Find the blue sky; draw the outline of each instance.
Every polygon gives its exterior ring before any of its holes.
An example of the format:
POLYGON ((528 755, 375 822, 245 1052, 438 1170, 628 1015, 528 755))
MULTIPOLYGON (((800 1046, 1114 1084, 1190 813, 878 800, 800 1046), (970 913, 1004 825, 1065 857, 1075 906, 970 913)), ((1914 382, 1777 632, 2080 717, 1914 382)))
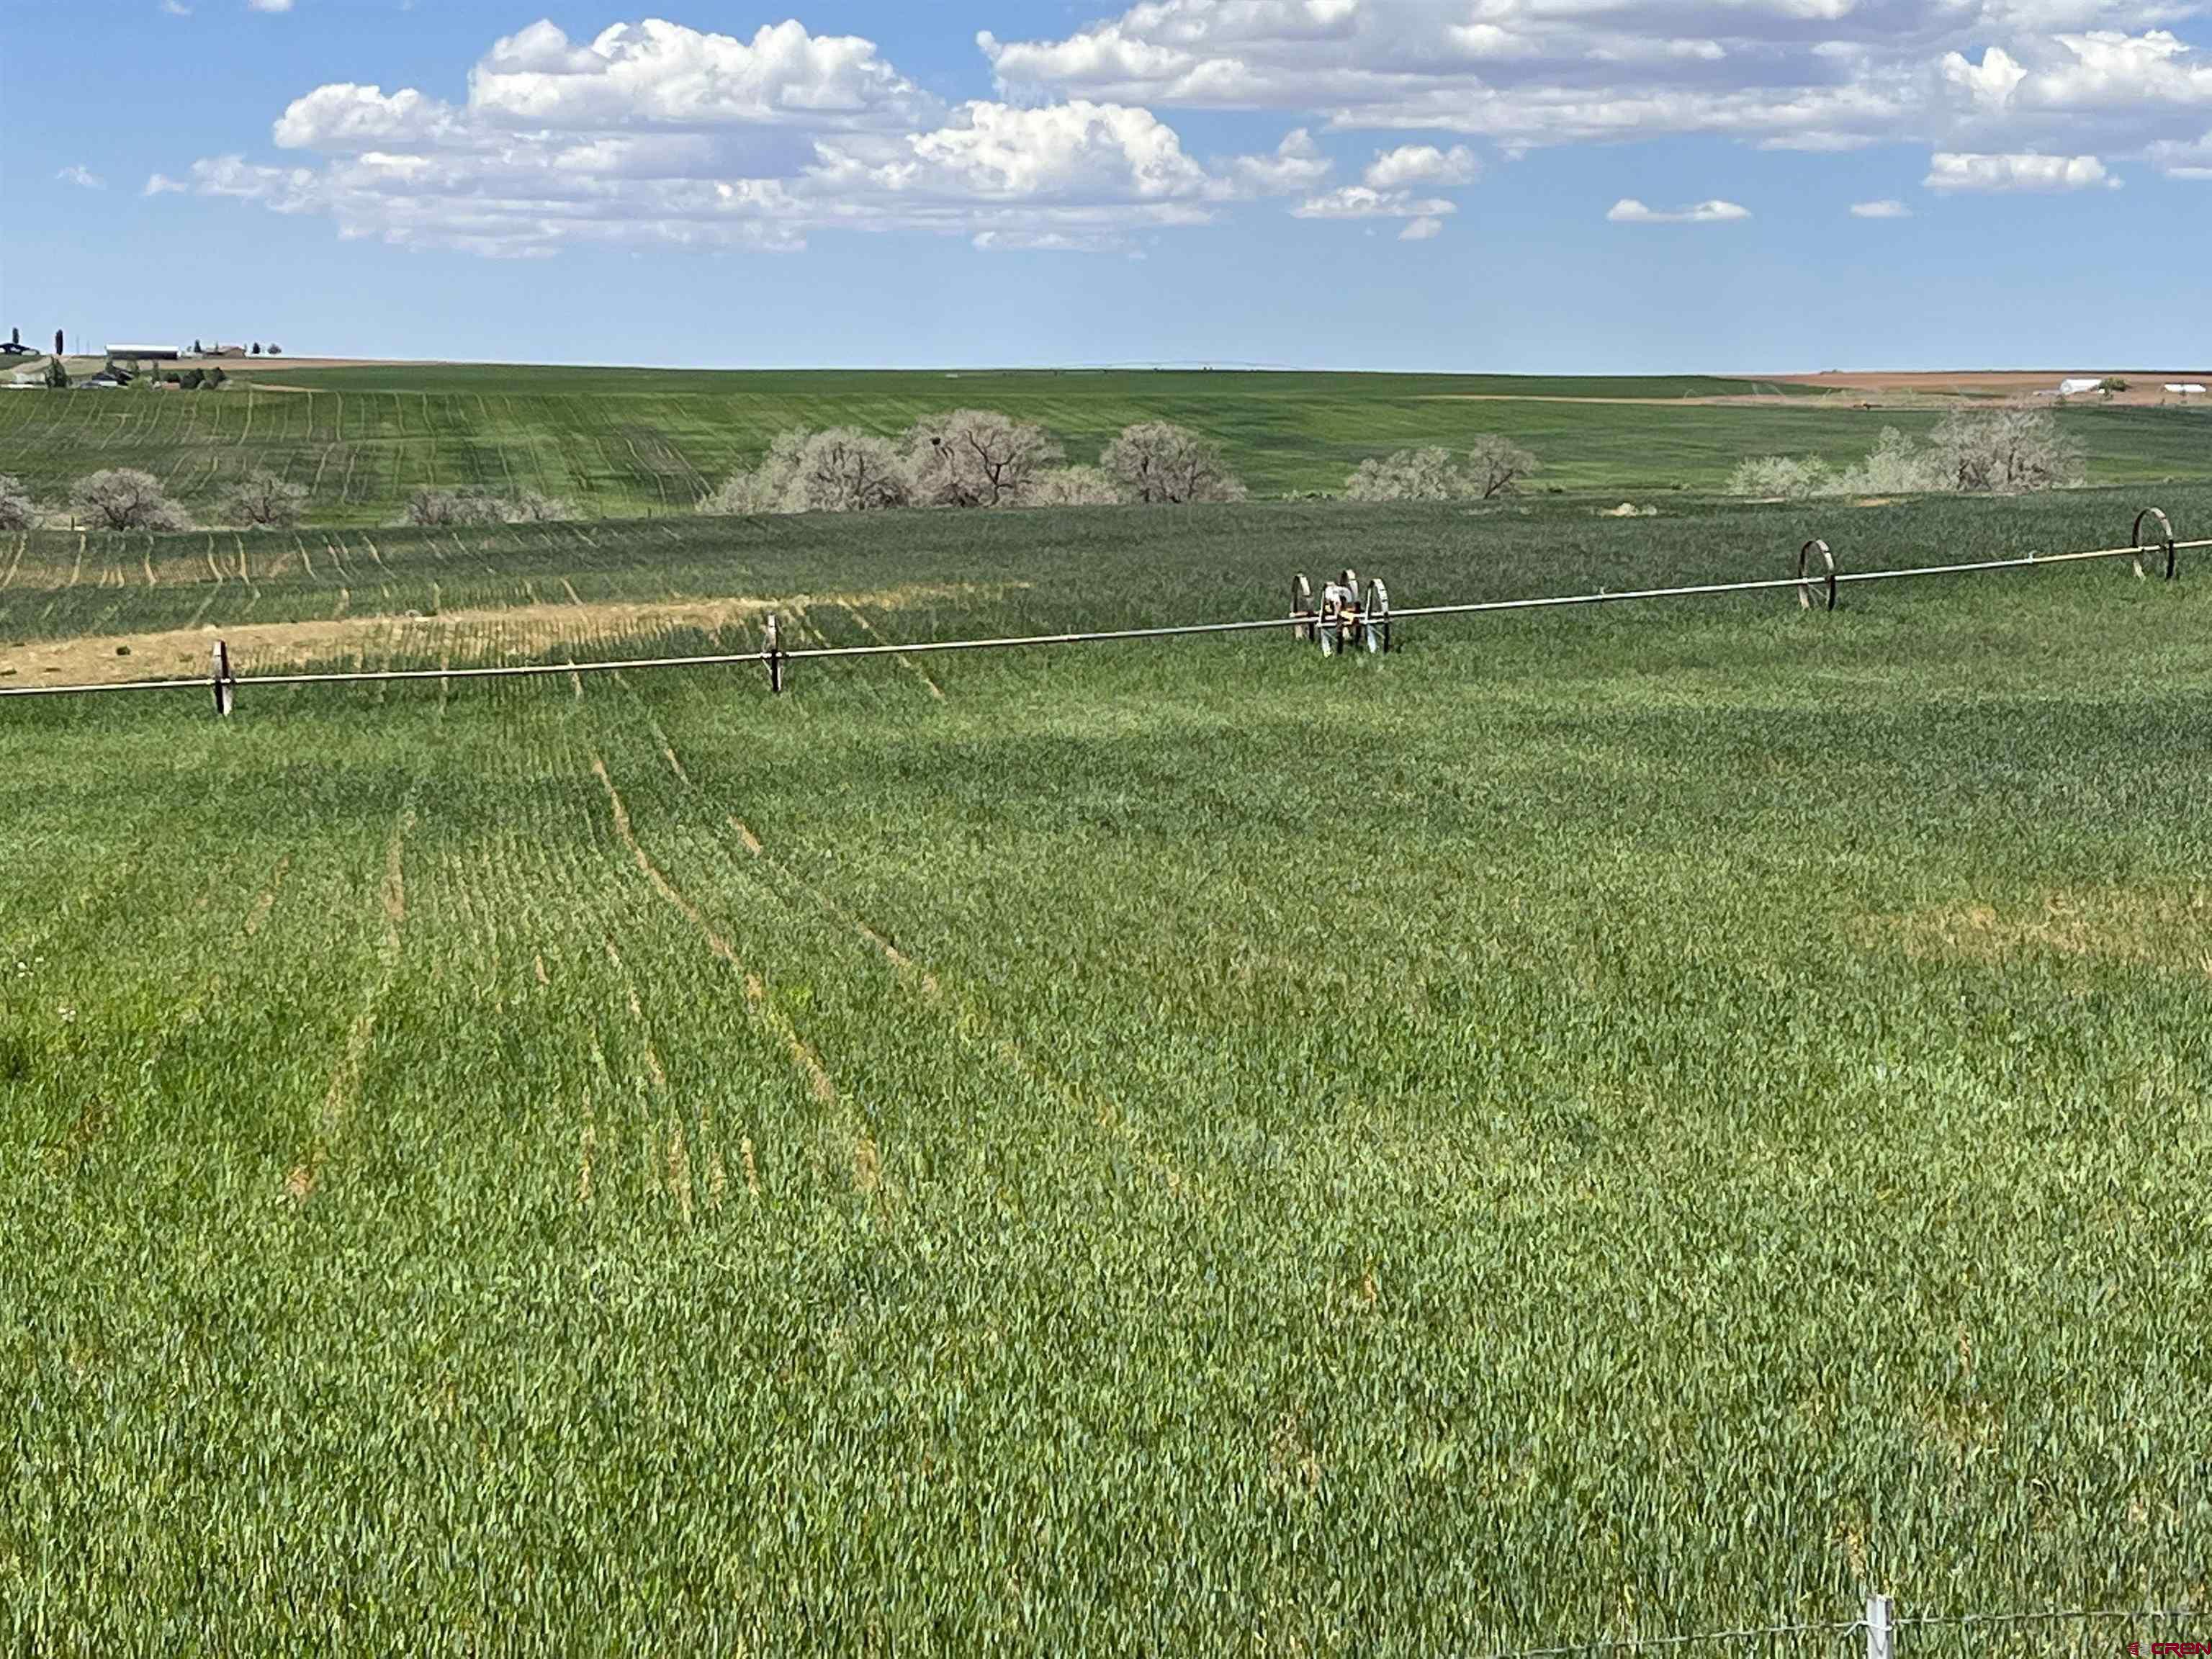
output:
POLYGON ((2212 173, 2212 33, 2191 7, 2153 0, 1152 0, 1134 8, 985 0, 666 0, 656 8, 519 0, 15 0, 0 78, 0 182, 12 231, 0 256, 0 319, 30 338, 275 338, 293 353, 728 366, 895 366, 1170 362, 1521 372, 1771 371, 1842 367, 2203 368, 2212 358, 2203 300, 2212 173))

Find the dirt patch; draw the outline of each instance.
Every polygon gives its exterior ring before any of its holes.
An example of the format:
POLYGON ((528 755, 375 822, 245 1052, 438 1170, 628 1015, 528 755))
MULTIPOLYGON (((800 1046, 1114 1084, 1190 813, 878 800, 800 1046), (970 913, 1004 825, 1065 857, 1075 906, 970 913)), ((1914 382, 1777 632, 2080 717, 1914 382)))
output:
POLYGON ((0 647, 0 682, 19 686, 75 684, 202 677, 211 672, 210 647, 218 636, 228 644, 234 672, 242 675, 301 669, 334 659, 449 657, 452 666, 472 666, 544 655, 572 647, 688 629, 707 633, 754 620, 773 610, 795 614, 811 604, 856 602, 894 610, 1012 591, 1018 584, 910 586, 851 596, 793 596, 628 604, 550 604, 444 612, 430 617, 343 615, 287 623, 216 625, 160 632, 94 635, 0 647))
POLYGON ((1969 903, 1872 919, 1877 933, 1901 943, 1907 954, 1922 959, 1996 961, 2022 955, 2049 954, 2094 962, 2136 963, 2212 977, 2212 886, 2158 890, 2053 890, 2024 904, 2002 908, 1990 904, 1969 903))

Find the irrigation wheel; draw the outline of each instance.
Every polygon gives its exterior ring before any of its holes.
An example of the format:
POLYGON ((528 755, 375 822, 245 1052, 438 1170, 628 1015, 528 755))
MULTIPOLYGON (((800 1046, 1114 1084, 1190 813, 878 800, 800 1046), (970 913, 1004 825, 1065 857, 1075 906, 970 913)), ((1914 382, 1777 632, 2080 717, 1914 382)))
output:
POLYGON ((1837 605, 1837 563, 1826 541, 1816 538, 1802 546, 1799 557, 1796 590, 1802 610, 1808 611, 1819 609, 1833 611, 1837 605), (1821 567, 1815 570, 1813 562, 1817 553, 1821 567))
POLYGON ((1316 631, 1322 655, 1331 658, 1336 656, 1343 641, 1342 611, 1340 602, 1332 598, 1324 599, 1316 631))
POLYGON ((1370 654, 1388 653, 1392 648, 1392 629, 1389 596, 1386 586, 1379 578, 1370 583, 1362 608, 1364 644, 1370 654))
POLYGON ((2136 551, 2133 565, 2137 579, 2148 579, 2144 556, 2150 554, 2155 561, 2156 551, 2163 548, 2163 579, 2172 580, 2178 577, 2178 562, 2173 529, 2166 514, 2157 507, 2150 507, 2137 515, 2131 538, 2136 551), (2154 541, 2146 541, 2146 529, 2159 538, 2154 541))
POLYGON ((1312 587, 1307 577, 1302 572, 1294 576, 1291 598, 1293 638, 1300 641, 1311 641, 1315 636, 1315 611, 1312 587))

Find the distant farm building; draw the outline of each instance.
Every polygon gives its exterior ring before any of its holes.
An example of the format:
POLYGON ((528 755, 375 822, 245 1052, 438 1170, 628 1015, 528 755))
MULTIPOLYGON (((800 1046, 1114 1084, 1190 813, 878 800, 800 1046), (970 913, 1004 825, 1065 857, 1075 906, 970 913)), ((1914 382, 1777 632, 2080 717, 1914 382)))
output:
POLYGON ((2070 377, 2062 380, 2057 389, 2057 395, 2063 397, 2080 395, 2098 391, 2102 384, 2101 379, 2095 377, 2070 377))
POLYGON ((184 354, 178 347, 141 344, 110 344, 106 350, 106 371, 112 374, 121 372, 129 376, 143 373, 146 365, 179 361, 184 354))
POLYGON ((2205 395, 2207 389, 2205 384, 2194 382, 2166 383, 2162 389, 2167 393, 2185 397, 2205 395))

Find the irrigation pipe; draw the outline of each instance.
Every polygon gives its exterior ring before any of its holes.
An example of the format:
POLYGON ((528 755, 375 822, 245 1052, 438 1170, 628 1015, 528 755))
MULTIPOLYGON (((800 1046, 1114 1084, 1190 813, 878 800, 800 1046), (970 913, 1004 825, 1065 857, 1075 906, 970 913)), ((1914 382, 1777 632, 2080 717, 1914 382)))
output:
MULTIPOLYGON (((215 677, 0 688, 0 699, 236 688, 538 678, 679 668, 768 665, 781 689, 781 665, 799 661, 926 654, 1161 639, 1310 627, 1316 618, 1303 614, 1252 619, 961 640, 783 649, 779 646, 749 653, 448 668, 249 674, 230 673, 225 647, 216 646, 220 666, 215 677)), ((1799 576, 1402 608, 1389 611, 1389 620, 1475 615, 1796 589, 1809 605, 1811 592, 1825 586, 1830 596, 1842 585, 2009 570, 2116 558, 2135 558, 2141 574, 2145 556, 2164 554, 2166 576, 2172 577, 2178 553, 2212 548, 2212 538, 2179 542, 2166 537, 2154 542, 2089 550, 1861 572, 1838 572, 1823 543, 1815 542, 1829 568, 1823 573, 1808 572, 1802 559, 1799 576)), ((2137 523, 2156 517, 2164 525, 2164 514, 2150 508, 2137 523)))

